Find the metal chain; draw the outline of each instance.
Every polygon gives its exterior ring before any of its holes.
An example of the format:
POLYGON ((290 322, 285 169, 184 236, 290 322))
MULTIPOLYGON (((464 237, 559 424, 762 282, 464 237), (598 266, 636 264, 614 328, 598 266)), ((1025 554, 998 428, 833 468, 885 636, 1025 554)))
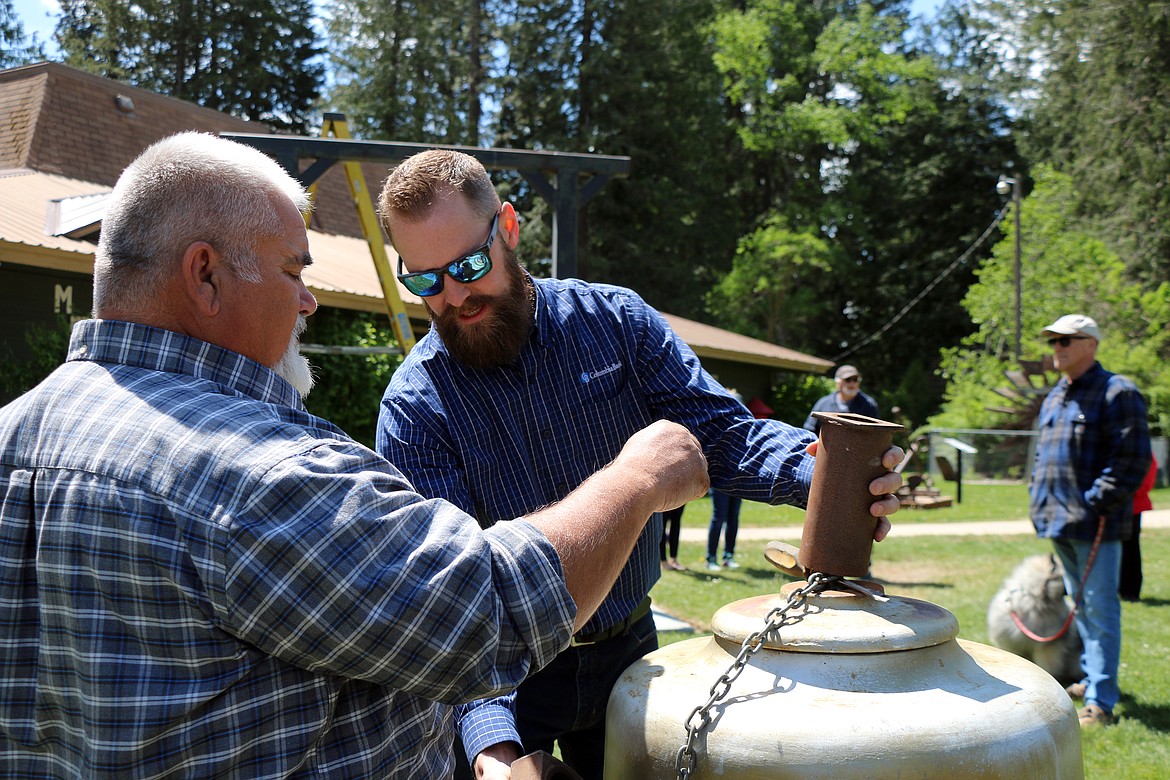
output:
POLYGON ((694 709, 684 723, 687 728, 687 741, 679 750, 676 756, 675 767, 677 780, 688 780, 696 767, 697 757, 694 748, 698 735, 712 723, 711 711, 729 692, 732 684, 740 675, 750 659, 762 646, 767 635, 783 626, 790 610, 803 605, 809 596, 827 589, 838 577, 815 572, 809 575, 806 585, 792 592, 785 604, 772 609, 765 617, 765 625, 745 638, 737 655, 726 672, 720 676, 712 686, 706 703, 694 709))

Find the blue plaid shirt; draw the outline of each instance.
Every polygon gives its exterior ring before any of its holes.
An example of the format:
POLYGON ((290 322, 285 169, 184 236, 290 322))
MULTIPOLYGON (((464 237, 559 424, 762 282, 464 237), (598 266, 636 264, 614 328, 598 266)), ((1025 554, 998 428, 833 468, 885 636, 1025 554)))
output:
MULTIPOLYGON (((485 527, 559 500, 615 457, 632 433, 659 419, 670 419, 688 427, 702 443, 713 487, 750 500, 806 506, 813 460, 804 450, 814 435, 774 420, 757 420, 702 368, 693 351, 674 334, 663 318, 631 290, 571 280, 535 280, 537 301, 534 331, 515 365, 479 371, 452 360, 434 329, 422 338, 393 376, 382 402, 377 434, 377 449, 400 468, 423 495, 445 498, 478 518, 485 527)), ((607 628, 628 616, 660 577, 658 547, 663 522, 657 514, 646 527, 616 585, 582 631, 589 633, 607 628)), ((489 744, 520 740, 513 729, 501 725, 511 721, 508 700, 474 708, 460 723, 469 759, 489 744)))
POLYGON ((813 412, 847 413, 853 413, 875 418, 881 417, 876 403, 872 397, 865 393, 860 391, 852 398, 848 402, 842 403, 837 391, 835 391, 822 397, 815 403, 802 427, 814 433, 819 433, 821 420, 813 416, 813 412))
POLYGON ((1044 400, 1038 418, 1039 437, 1030 485, 1030 515, 1039 537, 1091 541, 1095 536, 1100 515, 1107 517, 1103 541, 1119 540, 1123 525, 1130 520, 1133 495, 1148 471, 1151 455, 1145 404, 1135 385, 1125 377, 1107 372, 1097 363, 1072 382, 1063 377, 1044 400))
POLYGON ((509 690, 568 643, 574 614, 555 550, 536 529, 520 520, 483 532, 471 518, 446 502, 421 499, 393 467, 325 421, 306 413, 296 392, 274 372, 233 352, 167 331, 122 322, 90 320, 76 325, 67 361, 41 385, 0 411, 0 776, 7 778, 446 778, 453 772, 453 718, 450 704, 509 690))

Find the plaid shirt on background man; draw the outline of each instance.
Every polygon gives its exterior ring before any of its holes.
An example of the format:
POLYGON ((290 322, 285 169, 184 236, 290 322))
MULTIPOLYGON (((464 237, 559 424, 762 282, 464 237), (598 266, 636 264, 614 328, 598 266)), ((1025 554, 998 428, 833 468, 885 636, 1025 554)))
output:
POLYGON ((1103 541, 1119 540, 1126 524, 1132 521, 1132 497, 1148 470, 1151 454, 1145 404, 1133 381, 1104 370, 1098 361, 1089 370, 1071 382, 1064 376, 1044 400, 1038 418, 1039 438, 1030 489, 1030 515, 1039 537, 1092 541, 1096 535, 1099 516, 1107 517, 1103 541))

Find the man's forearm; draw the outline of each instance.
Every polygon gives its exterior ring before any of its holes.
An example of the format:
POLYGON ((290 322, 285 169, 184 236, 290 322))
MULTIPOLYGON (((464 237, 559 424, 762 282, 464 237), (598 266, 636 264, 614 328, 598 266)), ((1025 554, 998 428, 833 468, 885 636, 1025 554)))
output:
POLYGON ((706 464, 698 440, 679 424, 659 421, 634 434, 611 464, 595 474, 561 501, 526 518, 546 535, 560 557, 567 587, 577 606, 575 628, 579 629, 591 616, 609 591, 626 562, 648 518, 654 512, 674 508, 705 494, 709 483, 706 464))

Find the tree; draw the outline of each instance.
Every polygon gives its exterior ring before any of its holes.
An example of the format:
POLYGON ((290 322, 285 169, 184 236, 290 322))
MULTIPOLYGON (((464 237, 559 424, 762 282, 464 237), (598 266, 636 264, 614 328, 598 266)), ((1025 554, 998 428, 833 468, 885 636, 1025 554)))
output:
POLYGON ((917 50, 908 43, 904 3, 809 3, 758 0, 719 15, 714 28, 717 56, 729 99, 741 107, 738 128, 757 186, 745 186, 741 206, 766 224, 779 213, 794 230, 812 230, 832 245, 832 271, 793 278, 815 305, 799 315, 803 326, 788 330, 786 345, 836 360, 860 361, 884 409, 897 405, 918 424, 935 410, 942 382, 905 383, 906 374, 932 377, 940 348, 954 343, 971 330, 971 322, 958 303, 972 278, 973 262, 950 268, 993 219, 999 203, 992 187, 1005 161, 1015 157, 1005 112, 987 93, 962 88, 946 57, 917 50), (926 290, 931 294, 916 307, 906 308, 926 290))
POLYGON ((1034 110, 1034 128, 1025 146, 1031 156, 1069 174, 1079 195, 1076 213, 1119 252, 1135 280, 1152 286, 1170 276, 1170 192, 1165 184, 1170 178, 1170 150, 1164 140, 1170 133, 1170 101, 1166 92, 1170 79, 1170 12, 1165 3, 1144 0, 1122 3, 1097 3, 1086 0, 1062 0, 1049 12, 1033 16, 1032 33, 1050 57, 1034 110))
MULTIPOLYGON (((565 138, 566 149, 630 156, 630 177, 610 181, 582 214, 579 269, 586 278, 632 287, 642 293, 651 304, 684 316, 701 316, 703 293, 730 268, 737 238, 754 225, 754 215, 743 215, 727 193, 741 184, 742 149, 728 121, 719 76, 712 59, 713 47, 703 22, 712 18, 715 4, 707 0, 660 0, 600 4, 593 33, 602 43, 583 57, 577 138, 565 138)), ((540 75, 532 73, 527 81, 538 86, 540 75)))
MULTIPOLYGON (((1076 214, 1077 195, 1070 176, 1041 165, 1037 167, 1035 187, 1022 204, 1027 226, 1023 236, 1023 306, 1024 357, 1040 360, 1047 350, 1037 337, 1043 327, 1065 313, 1086 313, 1102 325, 1103 335, 1097 356, 1109 370, 1131 376, 1146 396, 1155 430, 1163 430, 1170 419, 1170 375, 1158 355, 1164 354, 1170 340, 1170 281, 1147 291, 1129 282, 1125 264, 1107 244, 1078 222, 1076 214)), ((1004 421, 986 407, 1000 405, 994 389, 1005 385, 1003 371, 1014 366, 1010 348, 1014 329, 1013 305, 1014 224, 1005 222, 1005 235, 978 271, 977 280, 962 303, 978 329, 955 348, 944 350, 942 370, 947 380, 946 409, 931 421, 940 427, 1003 427, 1004 421)))
MULTIPOLYGON (((380 400, 391 375, 401 362, 403 356, 385 354, 351 355, 312 354, 310 358, 315 379, 314 389, 305 400, 306 408, 313 413, 331 421, 355 439, 370 447, 374 447, 380 400)), ((378 347, 397 343, 390 325, 384 315, 322 307, 308 321, 308 327, 302 339, 303 343, 365 347, 378 347)))
POLYGON ((42 43, 38 41, 35 34, 30 38, 25 32, 23 25, 16 14, 11 0, 0 0, 0 70, 47 59, 42 43))
POLYGON ((487 42, 494 30, 483 0, 335 0, 326 6, 328 17, 326 23, 335 83, 331 96, 331 104, 348 115, 354 136, 372 139, 471 145, 479 145, 485 85, 484 60, 487 42))
POLYGON ((153 0, 130 4, 114 0, 61 0, 62 15, 55 32, 68 65, 278 128, 304 132, 309 126, 325 73, 312 25, 313 7, 312 0, 181 0, 175 3, 153 0))
POLYGON ((732 269, 713 288, 707 297, 708 309, 721 324, 733 324, 740 333, 774 343, 791 343, 796 340, 795 334, 804 330, 819 307, 814 285, 809 283, 810 278, 826 275, 831 268, 833 251, 828 242, 809 230, 793 231, 782 216, 774 215, 765 225, 740 240, 732 269))

